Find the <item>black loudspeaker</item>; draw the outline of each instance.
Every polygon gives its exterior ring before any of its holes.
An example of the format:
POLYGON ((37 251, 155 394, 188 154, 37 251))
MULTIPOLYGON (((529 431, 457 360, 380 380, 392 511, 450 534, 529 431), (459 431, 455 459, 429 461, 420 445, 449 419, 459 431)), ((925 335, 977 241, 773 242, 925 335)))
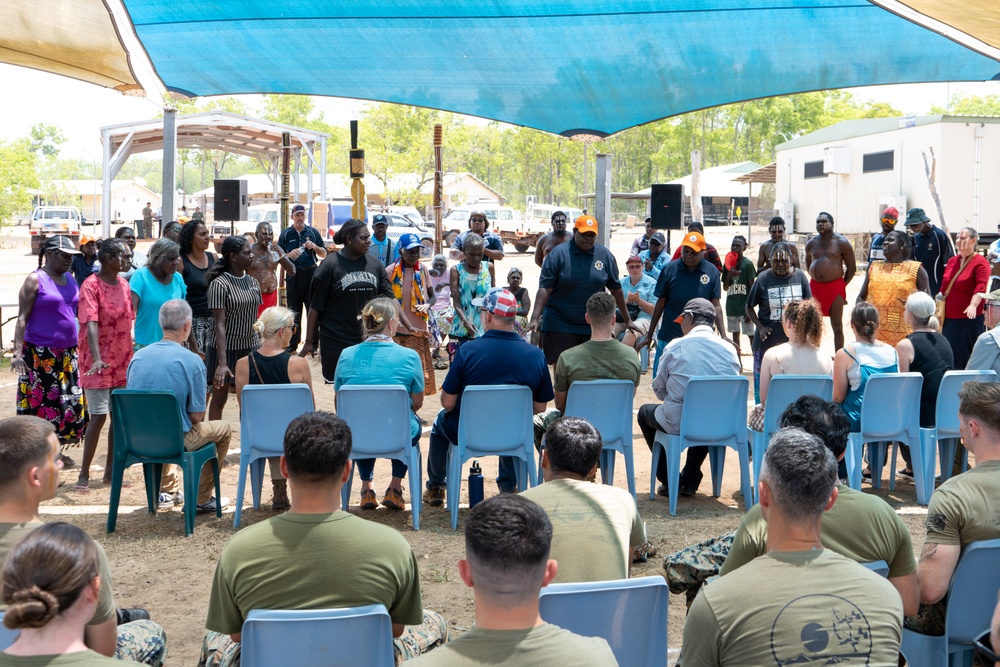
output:
POLYGON ((683 186, 679 184, 651 184, 651 226, 655 229, 682 230, 683 196, 683 186))
POLYGON ((214 180, 214 221, 238 221, 247 220, 248 216, 247 180, 233 179, 235 180, 214 180))

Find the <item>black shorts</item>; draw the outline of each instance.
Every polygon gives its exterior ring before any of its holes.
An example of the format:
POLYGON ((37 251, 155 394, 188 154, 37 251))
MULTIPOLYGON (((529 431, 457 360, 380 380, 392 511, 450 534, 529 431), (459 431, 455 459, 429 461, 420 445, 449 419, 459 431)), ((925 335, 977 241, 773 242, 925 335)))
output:
POLYGON ((562 352, 576 346, 584 343, 590 340, 590 334, 583 334, 541 331, 541 345, 545 358, 547 364, 554 366, 562 352))

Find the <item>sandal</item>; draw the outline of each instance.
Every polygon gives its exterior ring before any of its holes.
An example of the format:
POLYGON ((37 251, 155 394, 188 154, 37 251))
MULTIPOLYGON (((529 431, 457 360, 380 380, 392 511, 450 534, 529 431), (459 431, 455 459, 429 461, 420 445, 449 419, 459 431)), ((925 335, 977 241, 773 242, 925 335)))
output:
POLYGON ((387 488, 382 501, 382 505, 393 510, 401 510, 405 509, 405 503, 401 491, 390 487, 387 488))
POLYGON ((363 510, 373 510, 377 508, 379 504, 377 500, 376 495, 373 489, 369 489, 361 492, 360 508, 363 510))
POLYGON ((449 364, 442 359, 434 360, 433 367, 437 370, 446 370, 449 364))

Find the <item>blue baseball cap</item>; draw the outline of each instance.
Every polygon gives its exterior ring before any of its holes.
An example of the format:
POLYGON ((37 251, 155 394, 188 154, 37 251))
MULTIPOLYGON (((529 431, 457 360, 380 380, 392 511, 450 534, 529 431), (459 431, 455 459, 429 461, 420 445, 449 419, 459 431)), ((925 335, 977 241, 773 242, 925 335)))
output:
POLYGON ((422 246, 422 244, 418 236, 411 233, 401 235, 398 241, 398 246, 400 249, 407 250, 422 246))

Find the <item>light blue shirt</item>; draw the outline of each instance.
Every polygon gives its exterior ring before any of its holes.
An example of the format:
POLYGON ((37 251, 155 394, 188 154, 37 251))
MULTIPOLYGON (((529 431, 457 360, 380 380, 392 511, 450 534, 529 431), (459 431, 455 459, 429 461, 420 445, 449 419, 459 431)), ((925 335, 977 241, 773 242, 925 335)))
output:
MULTIPOLYGON (((625 296, 633 292, 637 292, 641 300, 655 304, 657 300, 654 294, 656 283, 655 279, 644 273, 636 285, 632 285, 630 276, 626 273, 621 282, 622 288, 625 296)), ((651 320, 651 314, 646 312, 640 308, 640 315, 633 320, 651 320)))
MULTIPOLYGON (((650 277, 654 280, 658 278, 662 270, 671 260, 671 256, 664 248, 660 253, 655 260, 652 260, 653 267, 649 270, 643 269, 644 274, 650 277)), ((644 261, 650 260, 651 253, 648 249, 639 253, 639 257, 644 261)))
POLYGON ((372 235, 368 254, 380 260, 387 268, 399 258, 398 248, 398 244, 390 238, 387 233, 384 241, 380 242, 372 235))
MULTIPOLYGON (((342 351, 335 371, 334 390, 338 391, 343 385, 402 385, 409 394, 424 392, 423 366, 419 354, 415 351, 389 341, 373 340, 349 347, 342 351)), ((416 415, 410 410, 411 438, 418 436, 422 431, 416 415)), ((377 420, 378 414, 373 411, 372 418, 377 420)))
POLYGON ((207 368, 200 357, 177 343, 171 341, 161 340, 139 350, 134 355, 127 369, 127 389, 158 389, 171 391, 176 397, 185 434, 192 429, 189 413, 197 413, 206 411, 207 368))
POLYGON ((171 282, 167 285, 160 283, 152 274, 148 266, 144 266, 133 274, 129 283, 130 291, 136 294, 140 299, 135 322, 135 341, 137 345, 147 346, 160 340, 163 334, 158 319, 161 306, 169 300, 186 298, 186 285, 180 272, 174 272, 171 282))

